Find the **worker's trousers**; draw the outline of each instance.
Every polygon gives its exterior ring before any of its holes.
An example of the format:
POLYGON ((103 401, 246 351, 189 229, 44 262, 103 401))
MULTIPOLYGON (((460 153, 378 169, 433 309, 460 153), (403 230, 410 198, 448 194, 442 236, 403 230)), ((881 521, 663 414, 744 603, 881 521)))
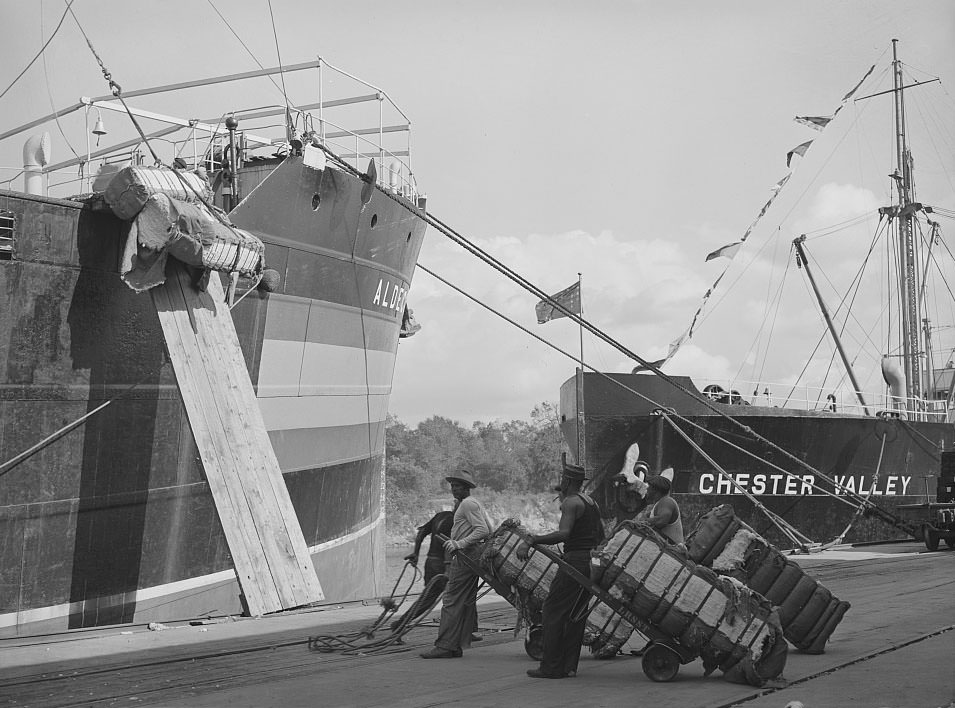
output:
MULTIPOLYGON (((435 646, 440 649, 451 651, 470 648, 472 632, 477 625, 476 595, 480 578, 459 560, 456 554, 450 565, 448 582, 444 592, 439 631, 435 646)), ((482 547, 478 545, 467 549, 460 550, 456 553, 468 553, 470 557, 478 559, 482 547)))
MULTIPOLYGON (((552 582, 547 596, 543 604, 543 655, 539 669, 546 674, 560 675, 577 671, 586 621, 586 607, 591 595, 564 571, 559 569, 552 582)), ((590 550, 566 552, 562 559, 584 576, 590 578, 590 550)))

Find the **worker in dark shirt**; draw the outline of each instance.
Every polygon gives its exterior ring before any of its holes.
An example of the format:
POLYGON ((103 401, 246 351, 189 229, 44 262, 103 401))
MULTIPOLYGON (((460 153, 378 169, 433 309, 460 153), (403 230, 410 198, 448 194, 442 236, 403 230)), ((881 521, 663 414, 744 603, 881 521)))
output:
MULTIPOLYGON (((542 609, 543 641, 543 654, 539 668, 526 671, 529 677, 560 679, 576 674, 586 622, 586 609, 590 594, 563 569, 559 568, 551 584, 542 609)), ((590 577, 591 551, 604 540, 604 534, 599 509, 594 501, 580 490, 586 474, 583 468, 564 463, 561 485, 555 488, 561 498, 561 514, 558 531, 542 535, 531 535, 528 539, 529 545, 563 543, 563 560, 586 578, 590 577)), ((530 548, 524 547, 518 551, 518 558, 526 559, 530 548)))
POLYGON ((424 582, 426 586, 434 576, 446 573, 446 555, 443 544, 438 538, 438 534, 450 537, 453 521, 454 511, 439 511, 427 522, 418 528, 414 545, 414 550, 403 559, 417 566, 420 549, 425 538, 430 535, 431 539, 424 567, 424 582))

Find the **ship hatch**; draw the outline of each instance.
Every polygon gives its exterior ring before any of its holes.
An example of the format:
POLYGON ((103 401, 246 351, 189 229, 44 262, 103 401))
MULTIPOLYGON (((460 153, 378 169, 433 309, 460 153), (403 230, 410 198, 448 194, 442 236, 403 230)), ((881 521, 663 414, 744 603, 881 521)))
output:
POLYGON ((4 210, 0 210, 0 260, 12 260, 13 256, 15 240, 14 236, 15 222, 14 213, 4 210))

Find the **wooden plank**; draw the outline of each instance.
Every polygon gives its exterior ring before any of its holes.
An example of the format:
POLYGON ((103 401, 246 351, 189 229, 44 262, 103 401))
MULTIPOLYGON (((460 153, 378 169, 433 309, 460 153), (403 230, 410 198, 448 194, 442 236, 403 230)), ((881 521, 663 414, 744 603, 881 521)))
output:
POLYGON ((152 290, 190 422, 250 612, 258 615, 323 599, 322 592, 250 382, 233 323, 217 277, 211 278, 207 293, 196 292, 185 269, 170 261, 166 285, 152 290))
POLYGON ((248 463, 237 468, 237 476, 252 507, 263 511, 255 517, 255 526, 283 607, 294 607, 321 598, 321 589, 316 580, 314 589, 318 594, 307 592, 303 578, 307 575, 315 576, 301 532, 267 434, 263 443, 257 432, 265 429, 246 371, 245 363, 228 309, 224 302, 219 282, 214 278, 205 294, 193 292, 187 282, 181 286, 197 299, 197 307, 191 308, 197 323, 197 335, 209 375, 217 389, 228 393, 219 402, 221 415, 230 422, 236 432, 233 438, 237 453, 248 463), (294 534, 301 538, 301 548, 309 565, 300 567, 292 542, 294 534), (286 514, 291 514, 291 525, 287 524, 286 514), (287 501, 288 511, 283 506, 282 497, 287 501), (243 396, 243 390, 248 390, 249 396, 243 396), (277 479, 279 490, 272 484, 277 479))
POLYGON ((314 569, 308 549, 267 431, 263 421, 257 399, 248 377, 245 362, 231 318, 223 299, 220 283, 216 282, 208 291, 216 303, 219 314, 217 318, 222 330, 221 337, 234 342, 234 346, 223 347, 222 354, 230 359, 227 366, 221 368, 231 377, 236 376, 235 390, 239 400, 239 416, 251 418, 247 421, 252 447, 260 465, 257 469, 269 471, 262 475, 269 485, 279 511, 278 519, 284 527, 281 537, 290 559, 299 569, 293 580, 298 605, 323 599, 324 595, 314 569))
POLYGON ((226 381, 235 398, 232 407, 241 424, 253 458, 253 467, 241 470, 249 480, 249 487, 260 493, 265 504, 262 510, 268 510, 267 523, 262 525, 270 532, 267 539, 271 545, 270 561, 281 558, 275 578, 285 607, 293 607, 324 599, 323 593, 267 431, 249 377, 234 325, 218 279, 212 277, 206 294, 189 289, 189 280, 179 277, 183 288, 205 306, 192 309, 198 321, 203 319, 208 326, 199 328, 200 333, 214 331, 217 340, 204 349, 218 357, 210 363, 210 368, 226 381))
POLYGON ((173 278, 163 286, 151 290, 165 335, 169 354, 174 366, 190 425, 199 450, 205 472, 234 563, 238 579, 251 614, 258 615, 281 609, 277 595, 271 585, 264 559, 255 551, 256 541, 253 532, 252 512, 240 489, 229 483, 227 470, 236 464, 232 457, 230 444, 210 403, 214 398, 203 370, 191 321, 177 282, 173 278))

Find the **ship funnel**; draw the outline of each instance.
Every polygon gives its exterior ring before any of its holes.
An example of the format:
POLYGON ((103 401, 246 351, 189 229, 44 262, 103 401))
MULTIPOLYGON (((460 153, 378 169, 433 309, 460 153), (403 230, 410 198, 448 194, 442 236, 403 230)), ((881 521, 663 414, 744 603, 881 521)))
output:
POLYGON ((30 137, 24 145, 23 152, 24 178, 24 191, 29 194, 44 195, 42 168, 48 164, 51 156, 51 138, 48 131, 41 134, 36 134, 30 137))
POLYGON ((905 382, 904 375, 895 361, 891 357, 883 356, 881 364, 881 368, 883 377, 889 388, 892 399, 892 408, 899 410, 905 410, 905 382))

